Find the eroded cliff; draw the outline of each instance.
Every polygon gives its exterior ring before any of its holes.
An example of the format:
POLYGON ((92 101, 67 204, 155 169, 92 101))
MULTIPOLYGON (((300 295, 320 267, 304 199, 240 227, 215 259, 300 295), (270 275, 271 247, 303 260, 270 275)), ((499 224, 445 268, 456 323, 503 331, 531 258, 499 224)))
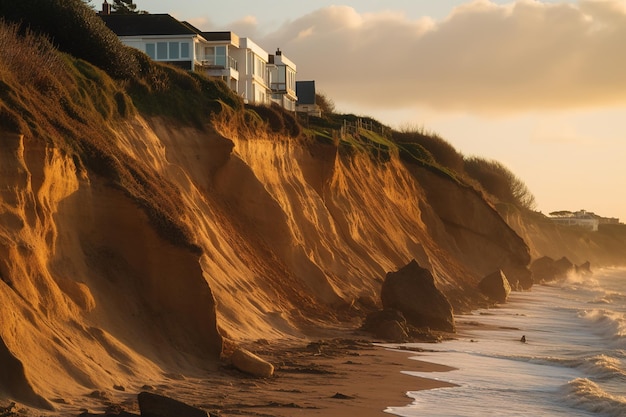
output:
MULTIPOLYGON (((437 167, 405 162, 392 147, 384 155, 274 129, 247 110, 222 85, 169 68, 145 66, 151 84, 126 86, 85 62, 50 50, 45 62, 56 72, 5 70, 0 93, 0 283, 0 395, 40 408, 67 408, 69 400, 89 393, 159 384, 162 379, 202 374, 217 365, 221 352, 236 343, 251 340, 302 339, 358 329, 367 313, 380 307, 380 289, 386 273, 401 268, 413 259, 429 271, 459 311, 481 299, 475 288, 482 276, 502 268, 516 282, 521 282, 529 259, 527 246, 480 194, 437 167), (180 83, 181 96, 203 108, 189 121, 137 111, 134 99, 147 109, 161 106, 169 84, 180 83), (133 100, 125 88, 136 88, 133 100), (206 99, 211 93, 221 99, 206 99)), ((13 40, 25 49, 28 42, 13 40)))
POLYGON ((478 195, 449 178, 438 176, 421 167, 408 167, 395 156, 385 163, 360 153, 344 153, 338 148, 260 131, 242 130, 237 121, 215 118, 215 128, 200 129, 176 125, 159 118, 146 119, 137 115, 110 125, 109 144, 144 172, 152 172, 176 192, 177 220, 191 231, 191 244, 181 245, 166 238, 149 215, 150 208, 129 191, 85 167, 77 157, 37 138, 16 134, 2 134, 2 192, 0 233, 1 319, 0 336, 5 345, 3 363, 16 362, 2 388, 10 396, 38 406, 54 407, 54 400, 101 387, 138 385, 157 381, 165 373, 184 373, 208 367, 222 349, 222 336, 233 341, 315 336, 327 329, 354 329, 378 301, 383 276, 415 259, 434 274, 439 286, 460 301, 471 299, 481 274, 511 265, 522 267, 528 259, 526 245, 478 195))

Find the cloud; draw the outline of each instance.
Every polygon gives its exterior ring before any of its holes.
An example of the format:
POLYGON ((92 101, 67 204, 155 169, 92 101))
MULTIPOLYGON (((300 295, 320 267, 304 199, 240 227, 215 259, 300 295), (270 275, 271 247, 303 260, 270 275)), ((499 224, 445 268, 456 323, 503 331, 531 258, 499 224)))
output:
POLYGON ((438 21, 428 18, 412 20, 401 14, 391 12, 362 14, 348 6, 334 6, 320 9, 284 25, 259 39, 260 44, 270 48, 280 47, 298 66, 298 80, 313 79, 333 100, 376 108, 428 107, 439 110, 458 110, 497 114, 542 109, 569 109, 626 103, 626 56, 623 52, 623 41, 626 37, 626 8, 621 0, 581 0, 577 3, 547 3, 531 0, 521 0, 505 5, 498 5, 486 0, 477 0, 458 7, 444 20, 438 21))

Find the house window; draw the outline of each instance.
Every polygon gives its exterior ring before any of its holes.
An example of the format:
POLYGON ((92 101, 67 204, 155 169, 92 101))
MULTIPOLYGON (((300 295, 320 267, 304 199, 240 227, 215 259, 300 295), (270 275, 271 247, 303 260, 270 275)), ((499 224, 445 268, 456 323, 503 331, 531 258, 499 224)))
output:
POLYGON ((167 60, 168 58, 168 43, 166 42, 158 42, 156 45, 156 52, 157 50, 156 59, 159 60, 167 60))
POLYGON ((180 47, 180 57, 183 58, 190 58, 190 50, 189 43, 185 42, 181 42, 180 47))
POLYGON ((156 53, 155 44, 153 43, 147 43, 146 46, 146 53, 152 60, 156 59, 156 53))
POLYGON ((180 57, 179 49, 180 43, 178 42, 169 42, 169 59, 179 59, 180 57))
POLYGON ((226 47, 224 46, 219 46, 215 47, 215 65, 218 65, 223 67, 226 68, 226 47))

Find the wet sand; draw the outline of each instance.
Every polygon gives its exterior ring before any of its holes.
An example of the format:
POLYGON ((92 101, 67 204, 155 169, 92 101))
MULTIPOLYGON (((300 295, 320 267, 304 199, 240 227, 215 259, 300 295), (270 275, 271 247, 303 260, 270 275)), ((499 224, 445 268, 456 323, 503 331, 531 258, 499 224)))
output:
POLYGON ((179 381, 160 393, 174 397, 221 416, 262 416, 266 417, 319 416, 351 417, 390 416, 383 411, 390 406, 403 406, 411 403, 412 399, 406 396, 405 392, 453 386, 446 382, 406 375, 401 371, 442 372, 453 368, 412 359, 419 356, 419 352, 391 350, 374 345, 367 341, 347 339, 332 339, 296 346, 257 343, 247 347, 276 366, 274 378, 262 379, 249 377, 228 366, 223 366, 215 373, 200 380, 179 381))
POLYGON ((384 348, 361 339, 327 339, 308 343, 271 343, 262 341, 249 344, 246 348, 275 365, 275 375, 270 378, 255 378, 242 373, 225 362, 191 376, 187 375, 165 375, 159 384, 133 387, 126 387, 122 390, 95 391, 58 405, 58 412, 50 413, 24 408, 18 404, 11 416, 77 416, 85 411, 93 415, 116 415, 123 412, 139 415, 136 395, 142 390, 167 396, 205 410, 213 416, 227 417, 235 416, 284 417, 300 416, 369 417, 391 415, 383 411, 389 406, 407 406, 413 400, 406 396, 407 391, 412 391, 454 386, 446 382, 406 375, 401 371, 443 372, 454 368, 412 359, 420 356, 419 352, 384 348))

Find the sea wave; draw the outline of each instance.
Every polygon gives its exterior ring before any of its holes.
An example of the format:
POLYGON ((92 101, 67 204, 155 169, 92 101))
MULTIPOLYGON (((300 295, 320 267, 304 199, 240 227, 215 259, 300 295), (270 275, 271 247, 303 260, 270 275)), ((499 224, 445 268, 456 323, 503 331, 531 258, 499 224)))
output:
POLYGON ((606 392, 596 383, 584 378, 577 378, 569 382, 561 388, 561 393, 564 397, 565 402, 569 405, 583 410, 608 416, 621 417, 626 416, 626 397, 613 395, 606 392))
POLYGON ((589 310, 584 310, 579 313, 579 316, 592 323, 596 332, 615 341, 620 342, 620 346, 626 342, 626 319, 623 313, 609 310, 607 309, 593 309, 589 310))
POLYGON ((615 357, 603 354, 581 358, 569 358, 554 356, 537 357, 535 356, 518 356, 511 358, 516 360, 540 365, 557 366, 574 369, 578 369, 582 371, 587 375, 597 380, 618 380, 626 382, 626 370, 622 369, 620 359, 615 357))

